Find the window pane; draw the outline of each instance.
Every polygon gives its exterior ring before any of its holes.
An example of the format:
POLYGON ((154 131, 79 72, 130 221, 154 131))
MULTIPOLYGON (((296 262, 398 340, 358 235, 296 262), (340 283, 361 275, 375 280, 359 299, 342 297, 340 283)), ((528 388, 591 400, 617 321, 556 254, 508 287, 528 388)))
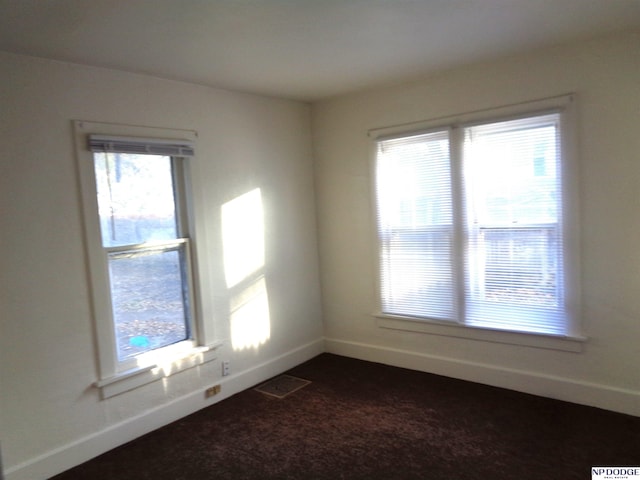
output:
POLYGON ((407 138, 388 140, 379 143, 377 170, 377 187, 379 218, 383 226, 392 228, 401 227, 418 228, 423 226, 442 225, 450 225, 453 219, 451 193, 449 142, 447 132, 436 132, 407 138))
POLYGON ((138 354, 175 343, 189 338, 186 276, 183 267, 184 245, 167 249, 115 253, 109 255, 109 265, 118 358, 121 361, 138 354))
POLYGON ((377 176, 378 230, 380 250, 381 286, 381 305, 384 313, 443 319, 453 319, 454 313, 453 250, 453 213, 451 187, 448 131, 441 131, 409 137, 382 141, 378 143, 377 176))
POLYGON ((475 257, 477 261, 472 270, 476 272, 473 292, 475 298, 497 303, 523 305, 558 306, 557 279, 557 247, 556 232, 554 228, 539 229, 493 228, 480 230, 475 245, 475 257))
POLYGON ((102 239, 103 247, 128 245, 157 240, 177 239, 176 212, 173 184, 171 157, 165 156, 112 153, 95 153, 94 158, 102 239))
POLYGON ((531 119, 497 123, 467 128, 465 132, 465 165, 470 197, 470 214, 473 221, 484 225, 556 223, 559 211, 559 167, 557 145, 557 114, 539 118, 538 123, 531 125, 531 119))
POLYGON ((431 231, 396 231, 382 238, 381 253, 382 311, 386 313, 443 319, 452 319, 454 308, 453 281, 451 260, 452 254, 452 232, 448 227, 431 231))
POLYGON ((464 163, 467 225, 466 308, 468 324, 549 333, 561 333, 563 328, 562 223, 558 113, 541 116, 469 127, 465 128, 464 163))

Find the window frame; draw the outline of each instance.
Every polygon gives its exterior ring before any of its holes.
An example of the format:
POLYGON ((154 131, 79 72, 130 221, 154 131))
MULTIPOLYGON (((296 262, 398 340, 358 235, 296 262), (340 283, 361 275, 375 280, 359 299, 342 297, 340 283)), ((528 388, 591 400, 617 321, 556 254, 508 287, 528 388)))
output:
POLYGON ((581 334, 580 311, 580 300, 578 182, 578 173, 576 139, 576 104, 575 93, 543 99, 401 125, 372 129, 367 133, 371 139, 370 170, 373 213, 376 279, 376 302, 374 314, 379 327, 384 328, 502 343, 555 349, 576 352, 581 351, 586 338, 581 334), (378 236, 377 213, 379 208, 377 194, 377 147, 379 141, 413 136, 441 130, 448 130, 450 134, 452 189, 454 216, 454 256, 460 259, 454 267, 454 279, 457 298, 454 302, 455 308, 458 312, 465 303, 464 273, 464 192, 462 170, 462 156, 464 128, 471 126, 533 117, 551 113, 559 113, 561 171, 563 234, 564 238, 563 263, 565 296, 566 334, 554 334, 530 332, 466 324, 461 315, 457 315, 455 322, 404 315, 391 315, 382 312, 382 295, 380 241, 378 236))
POLYGON ((89 149, 89 138, 98 135, 164 142, 177 141, 195 143, 198 134, 194 131, 123 125, 82 121, 73 121, 76 152, 85 234, 85 245, 90 295, 92 302, 93 325, 98 367, 98 378, 94 385, 100 389, 101 397, 105 399, 178 372, 215 359, 215 350, 222 344, 213 339, 211 329, 204 323, 199 292, 200 287, 195 251, 194 219, 189 170, 189 160, 183 156, 148 152, 171 157, 172 179, 176 207, 177 239, 114 247, 103 246, 98 206, 96 179, 94 165, 94 152, 89 149), (150 248, 175 247, 179 245, 184 247, 186 275, 189 286, 190 325, 188 325, 188 339, 143 353, 121 361, 118 357, 111 300, 111 291, 109 273, 109 252, 150 248))

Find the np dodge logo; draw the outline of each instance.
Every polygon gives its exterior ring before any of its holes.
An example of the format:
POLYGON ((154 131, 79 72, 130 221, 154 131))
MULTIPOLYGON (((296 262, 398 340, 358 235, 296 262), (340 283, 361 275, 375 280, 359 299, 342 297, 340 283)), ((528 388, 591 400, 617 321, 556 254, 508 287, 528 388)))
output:
POLYGON ((640 479, 640 467, 592 467, 592 480, 627 480, 640 479))

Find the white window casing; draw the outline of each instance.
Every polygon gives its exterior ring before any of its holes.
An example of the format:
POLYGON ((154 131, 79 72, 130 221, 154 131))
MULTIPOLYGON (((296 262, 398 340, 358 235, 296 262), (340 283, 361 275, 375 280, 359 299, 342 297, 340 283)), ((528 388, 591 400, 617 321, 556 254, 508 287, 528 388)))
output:
POLYGON ((100 389, 102 398, 107 398, 179 371, 213 360, 215 356, 215 349, 221 344, 213 339, 211 330, 204 323, 199 295, 198 271, 193 261, 195 248, 193 218, 189 203, 190 189, 188 169, 189 158, 195 155, 196 133, 192 131, 163 129, 81 121, 73 121, 85 227, 85 237, 93 312, 99 377, 94 384, 100 389), (175 208, 176 234, 166 238, 104 244, 99 211, 94 155, 100 152, 170 157, 175 208), (158 348, 150 346, 140 354, 123 355, 118 346, 116 337, 112 287, 109 270, 116 262, 156 255, 163 255, 167 252, 175 252, 182 270, 185 325, 184 339, 158 348))
POLYGON ((370 130, 373 141, 372 172, 376 229, 379 303, 375 314, 381 327, 573 351, 581 349, 579 267, 577 165, 575 133, 575 94, 541 100, 421 122, 370 130))

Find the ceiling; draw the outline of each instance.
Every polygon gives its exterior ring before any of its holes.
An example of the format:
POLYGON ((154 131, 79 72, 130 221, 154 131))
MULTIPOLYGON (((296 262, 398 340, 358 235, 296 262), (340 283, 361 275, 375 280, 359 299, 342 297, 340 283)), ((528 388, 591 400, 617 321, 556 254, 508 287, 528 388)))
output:
POLYGON ((640 28, 640 0, 0 0, 0 50, 118 69, 236 90, 307 101, 312 101, 362 89, 410 80, 444 69, 612 31, 640 28))

